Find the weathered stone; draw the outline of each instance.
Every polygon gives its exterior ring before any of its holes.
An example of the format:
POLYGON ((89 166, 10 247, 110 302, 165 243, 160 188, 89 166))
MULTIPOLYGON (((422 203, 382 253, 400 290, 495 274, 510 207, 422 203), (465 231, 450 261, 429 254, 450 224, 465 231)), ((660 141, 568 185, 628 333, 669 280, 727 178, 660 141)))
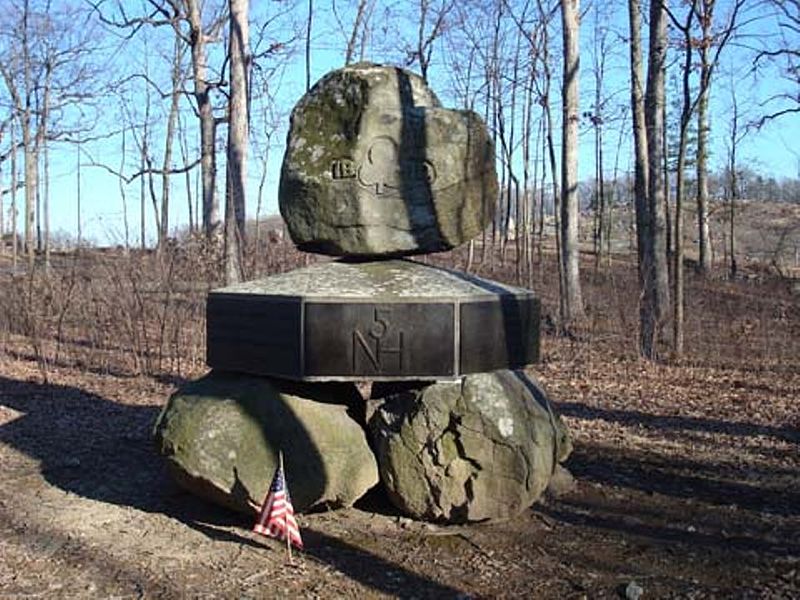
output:
POLYGON ((213 291, 207 302, 207 360, 211 368, 303 380, 435 380, 504 368, 521 368, 537 360, 539 345, 539 301, 531 291, 408 260, 357 262, 343 260, 328 262, 213 291))
POLYGON ((561 465, 557 465, 551 477, 546 490, 548 496, 555 498, 559 498, 573 492, 577 487, 577 483, 574 477, 566 468, 561 465))
POLYGON ((280 209, 294 242, 303 250, 334 255, 376 256, 417 254, 451 249, 477 236, 491 221, 496 203, 497 185, 492 142, 479 116, 475 112, 444 109, 420 77, 401 69, 362 63, 329 73, 303 97, 293 111, 281 176, 279 195, 280 209))
POLYGON ((409 515, 431 521, 460 522, 509 518, 527 508, 542 495, 558 462, 563 461, 572 449, 568 434, 560 419, 554 414, 546 396, 539 386, 522 372, 504 370, 466 376, 458 382, 441 382, 391 395, 374 415, 370 423, 374 438, 381 477, 394 504, 409 515))
POLYGON ((360 403, 361 397, 352 384, 301 384, 239 374, 212 373, 200 380, 187 384, 171 397, 155 425, 155 436, 158 449, 165 456, 178 483, 192 492, 244 513, 252 513, 263 500, 277 464, 279 450, 283 451, 287 477, 296 511, 320 505, 335 507, 350 505, 378 482, 377 467, 362 427, 348 415, 348 404, 360 403))

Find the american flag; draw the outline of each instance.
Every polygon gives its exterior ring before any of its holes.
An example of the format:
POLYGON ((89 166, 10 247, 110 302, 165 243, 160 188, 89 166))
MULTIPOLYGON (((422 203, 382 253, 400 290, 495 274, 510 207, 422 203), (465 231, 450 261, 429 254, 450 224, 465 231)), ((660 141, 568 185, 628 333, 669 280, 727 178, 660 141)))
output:
POLYGON ((259 516, 253 529, 257 533, 283 540, 288 538, 289 542, 299 548, 303 548, 303 544, 295 517, 294 512, 284 474, 282 464, 276 471, 269 491, 262 505, 259 516))

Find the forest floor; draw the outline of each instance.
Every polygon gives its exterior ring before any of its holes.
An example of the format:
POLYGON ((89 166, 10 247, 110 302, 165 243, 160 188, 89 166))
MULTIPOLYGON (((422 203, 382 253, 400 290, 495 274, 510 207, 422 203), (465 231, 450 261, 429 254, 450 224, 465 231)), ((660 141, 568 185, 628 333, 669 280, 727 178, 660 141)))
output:
MULTIPOLYGON (((584 264, 585 331, 573 339, 553 335, 558 285, 547 263, 538 264, 529 284, 543 300, 542 360, 529 370, 550 393, 573 436, 574 451, 566 464, 577 482, 565 495, 544 498, 514 520, 452 527, 424 524, 401 517, 378 492, 349 509, 298 515, 306 547, 289 562, 283 544, 254 534, 247 519, 186 494, 171 481, 151 442, 152 425, 169 395, 186 379, 202 374, 204 293, 193 291, 175 297, 171 266, 166 280, 149 257, 87 256, 86 265, 54 270, 44 277, 0 280, 0 598, 265 598, 288 595, 311 598, 366 597, 443 598, 615 598, 697 598, 800 598, 800 297, 793 282, 758 271, 735 282, 687 274, 686 357, 653 363, 636 358, 636 271, 630 256, 584 264), (192 350, 159 376, 131 376, 143 355, 173 347, 192 350), (134 325, 162 334, 141 339, 134 325), (163 333, 175 324, 175 341, 166 342, 163 333)), ((307 260, 285 246, 263 254, 278 261, 265 270, 284 270, 307 260)), ((478 274, 511 282, 515 276, 513 262, 477 264, 478 274)), ((442 255, 435 260, 460 269, 467 262, 464 254, 442 255)), ((201 269, 184 266, 188 282, 201 269)))
MULTIPOLYGON (((636 315, 630 290, 634 271, 626 266, 616 274, 587 278, 585 295, 590 316, 586 334, 572 340, 545 332, 542 361, 529 370, 549 391, 573 435, 574 451, 566 464, 577 482, 565 495, 544 498, 512 521, 455 526, 428 525, 401 517, 377 491, 349 509, 298 515, 306 547, 289 561, 283 544, 251 533, 247 519, 190 496, 172 482, 152 445, 151 428, 166 399, 186 378, 199 375, 128 376, 76 364, 50 363, 45 373, 11 334, 0 357, 0 598, 256 598, 290 596, 314 598, 363 597, 446 598, 612 598, 616 597, 671 598, 799 598, 800 592, 800 299, 785 286, 698 282, 690 275, 686 358, 650 364, 635 357, 633 337, 636 315)), ((543 295, 546 328, 556 301, 552 281, 533 286, 543 295)))

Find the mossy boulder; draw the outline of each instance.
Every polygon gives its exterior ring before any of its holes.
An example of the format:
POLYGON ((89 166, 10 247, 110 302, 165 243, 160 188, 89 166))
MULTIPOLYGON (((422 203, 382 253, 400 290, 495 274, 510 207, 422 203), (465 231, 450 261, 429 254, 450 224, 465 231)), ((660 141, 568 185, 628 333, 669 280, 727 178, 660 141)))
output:
POLYGON ((279 195, 280 209, 293 240, 302 250, 333 255, 374 256, 400 256, 451 249, 475 237, 492 221, 497 193, 494 150, 485 126, 475 112, 445 109, 419 76, 398 68, 362 63, 326 74, 300 101, 293 110, 281 175, 279 195))
POLYGON ((376 462, 367 442, 365 430, 348 414, 362 399, 353 384, 330 383, 303 384, 263 377, 213 372, 207 376, 183 386, 170 399, 156 422, 154 433, 158 450, 166 459, 177 482, 191 492, 244 513, 253 513, 263 500, 277 465, 279 449, 283 452, 286 472, 295 509, 299 511, 316 506, 348 507, 378 482, 376 462))
POLYGON ((426 520, 450 523, 510 518, 533 504, 544 492, 556 467, 571 451, 570 439, 564 424, 554 412, 542 388, 522 372, 503 370, 466 376, 457 382, 441 382, 413 387, 404 383, 391 394, 391 384, 381 385, 382 392, 389 394, 371 417, 370 425, 374 438, 381 478, 393 503, 410 516, 426 520))

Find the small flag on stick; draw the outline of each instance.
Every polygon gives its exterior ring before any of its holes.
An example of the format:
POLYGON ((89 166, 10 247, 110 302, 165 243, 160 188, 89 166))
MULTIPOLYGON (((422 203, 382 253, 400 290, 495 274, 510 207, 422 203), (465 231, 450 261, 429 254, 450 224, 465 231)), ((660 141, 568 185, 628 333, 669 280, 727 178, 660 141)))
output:
POLYGON ((287 548, 291 559, 291 543, 302 550, 303 544, 294 514, 294 511, 284 473, 282 453, 279 453, 279 464, 267 495, 263 503, 253 531, 263 535, 287 541, 287 548))

